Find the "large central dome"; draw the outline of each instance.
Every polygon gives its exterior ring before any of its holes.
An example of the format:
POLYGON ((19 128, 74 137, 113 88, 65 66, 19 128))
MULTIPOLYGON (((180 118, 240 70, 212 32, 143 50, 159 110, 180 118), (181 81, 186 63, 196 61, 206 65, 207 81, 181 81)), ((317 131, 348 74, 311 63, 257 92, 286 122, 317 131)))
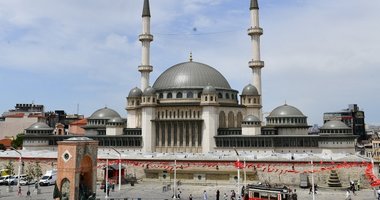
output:
POLYGON ((219 89, 231 89, 230 85, 223 75, 215 69, 205 64, 191 61, 177 64, 171 67, 164 72, 158 77, 153 86, 156 90, 164 89, 187 88, 203 88, 208 85, 212 86, 219 89))

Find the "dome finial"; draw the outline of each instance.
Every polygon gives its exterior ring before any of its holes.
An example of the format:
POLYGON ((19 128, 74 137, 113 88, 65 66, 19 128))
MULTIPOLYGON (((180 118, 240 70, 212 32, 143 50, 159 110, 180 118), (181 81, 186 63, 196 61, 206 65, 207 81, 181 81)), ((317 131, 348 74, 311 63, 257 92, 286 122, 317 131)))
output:
POLYGON ((189 61, 192 62, 193 61, 192 52, 190 51, 189 61))
POLYGON ((287 103, 287 102, 286 99, 284 104, 286 107, 287 103))

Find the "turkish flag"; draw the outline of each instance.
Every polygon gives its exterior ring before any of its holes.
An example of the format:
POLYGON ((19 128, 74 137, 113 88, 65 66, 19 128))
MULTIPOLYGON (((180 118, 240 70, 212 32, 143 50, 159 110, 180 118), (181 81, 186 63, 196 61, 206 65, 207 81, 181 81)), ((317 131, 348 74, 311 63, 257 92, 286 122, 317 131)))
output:
POLYGON ((235 167, 239 169, 243 169, 244 168, 244 164, 242 162, 236 161, 235 163, 235 167))

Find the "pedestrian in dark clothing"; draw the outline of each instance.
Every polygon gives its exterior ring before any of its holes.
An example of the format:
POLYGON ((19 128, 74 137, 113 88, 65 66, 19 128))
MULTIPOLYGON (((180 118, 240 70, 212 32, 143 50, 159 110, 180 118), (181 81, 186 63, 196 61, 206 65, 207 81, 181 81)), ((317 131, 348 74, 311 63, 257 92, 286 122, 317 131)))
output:
POLYGON ((220 191, 218 189, 216 192, 216 200, 219 200, 220 195, 220 191))

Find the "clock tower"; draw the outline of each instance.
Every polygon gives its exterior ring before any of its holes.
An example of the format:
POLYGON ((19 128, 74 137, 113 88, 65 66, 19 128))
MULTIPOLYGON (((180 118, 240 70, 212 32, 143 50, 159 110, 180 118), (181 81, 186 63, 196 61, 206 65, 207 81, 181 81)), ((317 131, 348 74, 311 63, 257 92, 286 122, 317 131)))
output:
POLYGON ((86 137, 77 137, 73 138, 70 138, 66 140, 58 142, 57 171, 57 180, 56 184, 62 196, 63 197, 67 197, 67 199, 79 199, 80 196, 88 196, 96 192, 97 156, 98 145, 98 141, 93 140, 86 137))

